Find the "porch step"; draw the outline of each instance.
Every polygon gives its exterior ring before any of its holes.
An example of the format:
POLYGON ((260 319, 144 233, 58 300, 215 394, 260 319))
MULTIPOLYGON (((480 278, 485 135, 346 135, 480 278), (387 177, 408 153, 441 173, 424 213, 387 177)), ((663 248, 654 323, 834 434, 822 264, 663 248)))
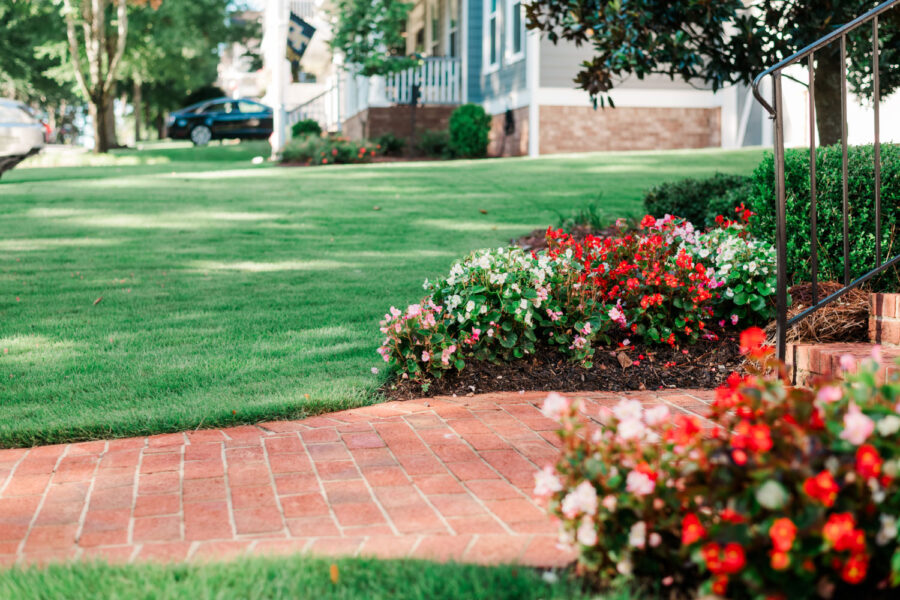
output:
MULTIPOLYGON (((789 365, 789 374, 796 385, 804 385, 817 376, 834 376, 841 380, 844 372, 841 362, 843 356, 848 355, 852 358, 850 371, 856 371, 864 359, 871 358, 873 348, 879 344, 871 343, 794 343, 787 346, 787 361, 789 365)), ((883 359, 877 377, 879 383, 890 377, 900 377, 900 369, 895 362, 900 356, 900 347, 892 347, 882 346, 883 359)))
POLYGON ((894 293, 887 293, 883 294, 870 294, 869 341, 887 346, 900 346, 900 294, 894 293))

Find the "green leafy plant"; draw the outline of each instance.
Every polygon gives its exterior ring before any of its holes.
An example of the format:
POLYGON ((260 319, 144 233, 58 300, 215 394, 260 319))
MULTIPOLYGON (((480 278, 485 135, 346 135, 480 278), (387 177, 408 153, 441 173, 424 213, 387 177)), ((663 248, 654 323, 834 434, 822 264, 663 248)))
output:
POLYGON ((301 119, 301 120, 293 124, 291 128, 291 131, 294 138, 299 138, 310 135, 317 136, 321 136, 322 132, 322 129, 319 123, 314 119, 301 119))
POLYGON ((449 119, 449 147, 454 156, 462 158, 481 158, 486 156, 488 147, 491 118, 480 105, 472 104, 464 104, 455 109, 449 119))
POLYGON ((308 135, 298 138, 292 139, 285 147, 282 153, 282 162, 298 162, 313 165, 344 164, 369 162, 377 153, 374 145, 367 141, 358 142, 339 137, 321 137, 308 135))
POLYGON ((787 386, 785 366, 773 358, 762 330, 753 327, 741 334, 741 346, 750 359, 748 376, 733 374, 717 394, 704 422, 688 414, 672 415, 666 405, 645 406, 638 400, 625 400, 592 416, 584 404, 552 393, 543 404, 543 415, 560 421, 561 456, 555 467, 547 467, 536 476, 535 495, 560 522, 561 538, 579 551, 580 571, 602 583, 625 580, 659 583, 661 597, 717 597, 735 599, 894 598, 900 585, 900 543, 897 524, 900 513, 900 380, 881 383, 876 374, 881 357, 877 351, 853 373, 845 373, 846 383, 823 378, 807 388, 787 386))
POLYGON ((402 0, 335 0, 332 6, 331 13, 336 21, 333 27, 331 47, 344 55, 346 64, 364 76, 384 75, 415 66, 418 61, 406 55, 406 39, 405 35, 408 15, 413 6, 413 2, 402 0))
POLYGON ((397 136, 393 133, 387 132, 375 138, 373 141, 380 153, 385 156, 401 156, 406 146, 406 140, 397 136))
MULTIPOLYGON (((820 280, 843 281, 842 154, 840 146, 819 147, 816 152, 818 267, 820 280)), ((848 148, 849 230, 851 279, 861 276, 875 266, 874 150, 871 145, 848 148)), ((809 281, 811 248, 810 213, 809 151, 801 149, 788 149, 785 156, 786 204, 787 259, 789 278, 794 282, 809 281)), ((900 253, 900 145, 884 144, 881 149, 882 167, 882 257, 886 259, 900 253)), ((769 153, 753 173, 748 206, 755 214, 750 223, 752 234, 774 244, 776 223, 773 156, 769 153)), ((900 269, 895 267, 872 282, 874 290, 898 291, 900 269)))
POLYGON ((450 156, 449 137, 448 131, 443 130, 425 130, 418 133, 416 143, 419 152, 428 157, 442 158, 446 158, 450 156))
MULTIPOLYGON (((713 224, 706 222, 709 205, 711 200, 725 195, 729 191, 746 183, 747 177, 719 173, 712 177, 704 179, 689 178, 665 183, 649 188, 643 201, 646 212, 655 215, 671 215, 684 218, 698 226, 713 224)), ((724 214, 734 214, 731 209, 724 214)))
POLYGON ((575 209, 567 213, 557 212, 558 219, 556 227, 565 231, 571 231, 574 227, 585 226, 595 231, 602 230, 614 224, 617 221, 601 209, 598 202, 591 202, 583 206, 575 209))

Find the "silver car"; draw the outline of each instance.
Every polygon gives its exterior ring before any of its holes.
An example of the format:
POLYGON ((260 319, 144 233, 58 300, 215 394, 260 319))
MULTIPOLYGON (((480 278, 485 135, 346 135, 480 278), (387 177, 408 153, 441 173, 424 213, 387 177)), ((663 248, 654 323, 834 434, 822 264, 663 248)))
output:
POLYGON ((45 128, 28 110, 25 105, 17 101, 0 98, 0 177, 6 171, 11 169, 26 158, 40 151, 44 145, 45 128))

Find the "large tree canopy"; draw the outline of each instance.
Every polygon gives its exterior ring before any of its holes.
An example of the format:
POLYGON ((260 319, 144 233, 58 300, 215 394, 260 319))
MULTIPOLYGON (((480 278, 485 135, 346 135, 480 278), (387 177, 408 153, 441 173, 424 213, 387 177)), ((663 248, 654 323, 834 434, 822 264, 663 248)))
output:
MULTIPOLYGON (((642 78, 651 74, 663 74, 717 90, 729 84, 750 83, 757 74, 880 3, 873 0, 761 0, 748 3, 743 0, 532 0, 526 5, 528 27, 542 31, 555 43, 561 39, 572 41, 577 45, 590 44, 595 51, 592 59, 583 63, 574 83, 601 101, 618 82, 630 74, 642 78)), ((816 78, 817 123, 821 144, 835 143, 840 137, 840 64, 838 43, 817 53, 816 78)), ((880 68, 882 97, 900 86, 900 10, 895 10, 881 18, 880 43, 884 49, 880 68)), ((867 27, 850 37, 849 50, 855 69, 849 77, 853 90, 862 97, 871 98, 871 29, 867 27)))
POLYGON ((345 64, 357 66, 362 74, 368 76, 384 74, 411 66, 414 62, 405 56, 406 46, 404 35, 407 19, 412 3, 407 0, 334 0, 332 13, 337 21, 333 29, 332 48, 343 53, 345 58, 345 64))

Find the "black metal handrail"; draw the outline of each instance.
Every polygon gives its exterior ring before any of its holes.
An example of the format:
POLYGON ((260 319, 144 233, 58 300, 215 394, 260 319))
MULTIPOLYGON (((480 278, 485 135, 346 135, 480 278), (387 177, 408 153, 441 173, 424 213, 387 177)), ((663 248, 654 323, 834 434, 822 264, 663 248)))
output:
POLYGON ((900 254, 883 262, 881 248, 881 167, 880 144, 880 101, 878 16, 900 5, 900 0, 888 0, 764 71, 754 79, 752 88, 755 97, 774 120, 774 158, 776 205, 776 258, 777 262, 776 305, 776 349, 778 358, 785 359, 787 328, 839 298, 845 293, 900 262, 900 254), (822 299, 818 300, 818 256, 816 226, 816 143, 814 54, 818 50, 839 40, 841 67, 842 178, 843 256, 844 279, 842 288, 822 299), (872 21, 874 130, 874 180, 876 267, 851 282, 850 267, 847 108, 847 55, 846 44, 847 34, 872 21), (782 102, 782 70, 799 62, 807 58, 809 84, 810 178, 810 216, 812 305, 788 320, 785 164, 784 129, 784 114, 782 102), (763 98, 759 88, 762 81, 769 76, 773 79, 772 105, 763 98))

